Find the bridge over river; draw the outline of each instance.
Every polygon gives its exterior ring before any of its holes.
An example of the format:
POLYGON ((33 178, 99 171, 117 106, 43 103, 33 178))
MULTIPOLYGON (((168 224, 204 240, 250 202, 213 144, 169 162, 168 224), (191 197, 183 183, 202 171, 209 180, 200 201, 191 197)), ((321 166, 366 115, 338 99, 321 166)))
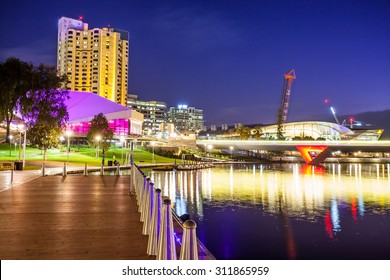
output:
POLYGON ((306 162, 306 163, 315 165, 324 161, 332 152, 339 151, 343 153, 365 152, 386 153, 390 153, 390 141, 385 140, 371 141, 359 141, 355 140, 341 141, 286 141, 242 140, 197 140, 197 146, 206 148, 211 147, 217 149, 252 150, 279 151, 299 151, 306 162))

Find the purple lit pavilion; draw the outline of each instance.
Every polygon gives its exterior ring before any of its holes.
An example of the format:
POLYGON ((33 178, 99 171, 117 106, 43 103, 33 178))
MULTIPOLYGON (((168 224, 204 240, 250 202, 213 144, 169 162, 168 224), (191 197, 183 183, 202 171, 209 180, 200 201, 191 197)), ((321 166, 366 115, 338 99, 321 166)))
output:
POLYGON ((114 132, 115 135, 141 135, 142 133, 143 114, 102 97, 94 93, 88 92, 69 91, 69 98, 66 102, 69 115, 69 120, 67 127, 75 133, 79 135, 86 135, 90 127, 90 123, 94 116, 101 113, 106 117, 109 122, 110 127, 114 132))

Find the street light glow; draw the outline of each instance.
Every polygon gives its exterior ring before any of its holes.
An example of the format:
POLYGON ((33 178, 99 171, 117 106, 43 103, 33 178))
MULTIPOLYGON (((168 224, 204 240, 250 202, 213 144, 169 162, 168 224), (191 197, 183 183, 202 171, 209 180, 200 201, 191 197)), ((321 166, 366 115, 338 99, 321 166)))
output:
POLYGON ((11 135, 9 135, 8 139, 9 137, 9 152, 10 152, 9 154, 10 158, 12 154, 11 145, 11 144, 13 136, 11 135))
POLYGON ((17 127, 19 132, 22 132, 24 129, 24 124, 20 123, 17 125, 17 127))

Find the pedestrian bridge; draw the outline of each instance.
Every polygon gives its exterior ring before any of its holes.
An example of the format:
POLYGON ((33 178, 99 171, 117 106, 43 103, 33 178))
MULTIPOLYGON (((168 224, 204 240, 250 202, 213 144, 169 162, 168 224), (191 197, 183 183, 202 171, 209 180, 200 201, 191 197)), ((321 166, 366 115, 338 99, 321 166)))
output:
POLYGON ((367 152, 390 153, 390 141, 385 140, 371 141, 346 140, 344 141, 289 141, 255 140, 197 140, 196 145, 210 150, 213 149, 251 150, 280 151, 299 151, 306 162, 306 163, 314 165, 321 163, 333 152, 339 151, 343 153, 347 152, 351 153, 358 152, 367 152))

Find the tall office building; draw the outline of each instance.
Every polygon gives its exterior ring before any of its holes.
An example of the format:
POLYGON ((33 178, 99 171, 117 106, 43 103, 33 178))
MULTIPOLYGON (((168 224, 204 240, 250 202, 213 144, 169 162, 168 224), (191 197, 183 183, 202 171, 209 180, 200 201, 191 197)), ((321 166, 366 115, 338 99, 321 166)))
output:
POLYGON ((180 105, 176 108, 171 106, 168 112, 168 117, 169 121, 173 123, 178 130, 182 132, 186 131, 193 132, 198 132, 203 129, 204 125, 203 110, 192 107, 188 107, 187 105, 180 105))
POLYGON ((129 43, 129 35, 127 31, 120 30, 112 28, 101 28, 88 29, 88 24, 79 19, 79 20, 63 17, 58 20, 58 39, 57 70, 60 75, 66 74, 68 78, 67 86, 67 90, 92 92, 124 106, 126 106, 127 91, 128 85, 128 65, 129 43))
POLYGON ((167 122, 167 108, 166 103, 158 101, 142 101, 138 99, 138 95, 132 94, 128 94, 127 101, 127 107, 134 109, 144 115, 143 126, 143 132, 145 135, 156 134, 160 132, 160 124, 167 122))

